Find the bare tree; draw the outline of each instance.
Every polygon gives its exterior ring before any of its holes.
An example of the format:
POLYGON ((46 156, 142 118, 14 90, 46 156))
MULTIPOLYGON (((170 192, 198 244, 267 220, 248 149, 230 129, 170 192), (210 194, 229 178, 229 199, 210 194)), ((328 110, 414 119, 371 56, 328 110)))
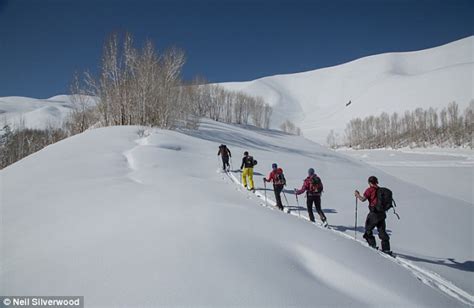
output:
MULTIPOLYGON (((388 146, 397 147, 414 144, 418 146, 424 146, 432 144, 440 145, 444 144, 456 146, 468 146, 472 147, 472 111, 474 104, 474 100, 461 116, 458 105, 454 102, 450 103, 447 108, 443 108, 439 114, 433 107, 426 110, 418 108, 413 111, 406 111, 401 119, 396 112, 390 116, 384 112, 378 116, 369 116, 363 119, 356 118, 350 121, 347 125, 345 131, 345 139, 346 145, 362 148, 375 148, 388 146)), ((327 138, 332 140, 331 136, 327 138)))

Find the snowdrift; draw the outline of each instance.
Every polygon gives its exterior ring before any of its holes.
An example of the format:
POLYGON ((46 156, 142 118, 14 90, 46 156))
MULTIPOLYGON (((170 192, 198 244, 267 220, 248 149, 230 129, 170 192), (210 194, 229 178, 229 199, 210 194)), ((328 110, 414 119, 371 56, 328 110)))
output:
MULTIPOLYGON (((432 284, 394 261, 338 233, 354 234, 354 188, 364 189, 368 175, 374 174, 395 192, 402 220, 389 216, 388 227, 392 234, 392 248, 411 262, 440 273, 459 287, 472 293, 472 205, 435 195, 418 187, 404 183, 360 162, 328 150, 303 138, 277 132, 204 121, 199 130, 178 132, 151 130, 139 138, 139 127, 111 127, 92 130, 52 145, 0 171, 2 184, 0 290, 5 294, 38 295, 83 295, 87 306, 155 306, 159 305, 214 306, 232 305, 261 306, 459 306, 465 304, 442 291, 443 287, 432 284), (255 178, 259 196, 263 194, 261 174, 265 174, 274 161, 285 170, 289 189, 300 185, 308 167, 313 166, 326 184, 323 205, 333 230, 322 229, 298 217, 262 206, 264 200, 235 184, 231 178, 240 176, 236 171, 231 176, 218 172, 217 145, 225 142, 233 153, 233 168, 237 170, 242 151, 247 150, 259 161, 255 178)), ((298 211, 294 196, 287 192, 289 202, 294 214, 298 211)), ((358 225, 362 227, 366 210, 360 205, 358 225)))
POLYGON ((221 83, 221 85, 231 90, 237 90, 262 97, 274 107, 273 126, 278 126, 288 118, 301 128, 305 137, 325 144, 327 135, 332 128, 341 136, 346 125, 352 118, 379 114, 383 112, 391 113, 395 112, 402 113, 406 110, 413 110, 418 107, 440 109, 455 100, 462 111, 474 97, 473 91, 474 85, 474 35, 439 47, 413 52, 389 53, 366 57, 341 65, 301 73, 271 76, 247 82, 237 82, 221 83), (346 107, 350 99, 352 103, 346 107))

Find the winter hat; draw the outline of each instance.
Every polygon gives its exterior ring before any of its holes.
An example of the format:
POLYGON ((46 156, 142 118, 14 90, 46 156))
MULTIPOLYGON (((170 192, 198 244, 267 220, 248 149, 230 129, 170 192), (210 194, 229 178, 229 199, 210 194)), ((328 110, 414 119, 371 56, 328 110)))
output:
POLYGON ((315 174, 315 170, 313 168, 309 168, 308 171, 308 175, 310 175, 310 176, 315 174))
POLYGON ((249 153, 250 152, 246 151, 244 153, 245 156, 249 155, 249 153))
POLYGON ((368 183, 370 183, 374 185, 377 185, 378 184, 378 180, 377 177, 373 176, 370 176, 368 179, 368 183))
POLYGON ((273 163, 272 165, 272 169, 276 169, 278 167, 276 163, 273 163))

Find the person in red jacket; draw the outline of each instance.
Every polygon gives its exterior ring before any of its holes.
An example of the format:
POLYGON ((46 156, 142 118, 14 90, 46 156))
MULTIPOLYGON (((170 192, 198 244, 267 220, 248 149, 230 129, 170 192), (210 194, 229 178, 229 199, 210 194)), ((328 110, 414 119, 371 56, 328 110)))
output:
POLYGON ((307 195, 307 207, 309 218, 312 222, 315 222, 312 205, 315 204, 316 210, 319 215, 322 222, 323 226, 328 227, 327 219, 324 213, 321 208, 321 194, 323 190, 323 185, 321 180, 315 173, 314 169, 310 168, 308 171, 308 177, 304 181, 303 186, 299 190, 295 188, 295 194, 300 195, 306 191, 307 195))
POLYGON ((362 197, 357 189, 355 192, 355 197, 364 202, 368 200, 369 202, 369 212, 366 219, 365 226, 365 232, 363 236, 371 247, 376 248, 376 240, 373 234, 373 229, 377 227, 379 237, 381 241, 382 247, 382 251, 388 254, 392 254, 390 247, 390 238, 386 231, 386 216, 385 212, 378 212, 375 207, 377 203, 377 199, 378 179, 374 176, 369 176, 368 181, 369 186, 364 193, 362 197))
POLYGON ((272 163, 272 170, 268 176, 268 177, 263 179, 264 182, 273 182, 273 185, 275 197, 277 205, 277 207, 281 210, 283 210, 283 206, 281 198, 281 192, 282 192, 285 185, 286 185, 286 181, 282 169, 278 167, 276 163, 272 163))

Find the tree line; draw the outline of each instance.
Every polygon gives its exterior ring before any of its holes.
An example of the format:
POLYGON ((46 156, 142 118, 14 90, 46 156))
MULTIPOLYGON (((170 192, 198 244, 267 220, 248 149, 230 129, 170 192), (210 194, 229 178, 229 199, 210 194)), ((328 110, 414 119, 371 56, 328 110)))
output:
MULTIPOLYGON (((363 148, 377 148, 388 147, 397 148, 407 146, 411 146, 424 147, 432 145, 443 146, 464 146, 472 148, 473 144, 474 99, 465 110, 461 113, 457 102, 452 102, 446 107, 442 108, 439 112, 433 108, 424 109, 418 108, 412 111, 406 111, 401 115, 395 112, 390 115, 384 112, 377 116, 369 116, 362 119, 358 118, 352 119, 347 125, 345 131, 345 145, 350 147, 363 148)), ((334 147, 334 132, 328 136, 328 142, 334 147)))
POLYGON ((191 82, 182 81, 181 74, 185 61, 185 54, 183 50, 173 47, 159 53, 151 42, 147 41, 141 49, 134 47, 132 36, 127 33, 122 39, 117 35, 112 35, 105 44, 99 76, 94 76, 87 72, 82 79, 76 76, 72 85, 73 101, 75 109, 70 120, 73 129, 77 132, 81 132, 93 125, 103 126, 118 125, 143 125, 169 129, 174 129, 178 127, 197 128, 199 117, 206 117, 227 123, 250 124, 260 127, 269 127, 272 108, 260 97, 253 97, 240 92, 229 91, 218 85, 208 84, 204 78, 197 77, 191 82), (98 97, 98 104, 89 107, 82 99, 88 96, 98 97))
POLYGON ((12 129, 9 125, 5 125, 0 132, 0 169, 1 169, 35 152, 40 150, 46 146, 61 140, 67 137, 67 132, 63 129, 59 128, 37 129, 22 128, 12 129))
POLYGON ((294 123, 287 119, 287 120, 282 123, 279 127, 281 131, 291 134, 299 136, 302 135, 301 129, 294 124, 294 123))
POLYGON ((47 145, 69 136, 83 132, 89 128, 120 125, 137 125, 171 129, 181 128, 194 129, 198 127, 200 118, 205 117, 222 122, 257 126, 263 128, 269 128, 272 109, 261 97, 253 97, 242 92, 230 91, 218 85, 210 84, 202 77, 197 77, 189 82, 182 80, 182 70, 186 60, 184 50, 172 46, 160 53, 149 40, 140 48, 135 47, 132 36, 128 33, 122 36, 114 34, 105 42, 99 71, 97 75, 86 72, 74 75, 70 91, 73 110, 60 128, 49 128, 44 130, 26 129, 21 125, 13 129, 8 125, 4 126, 0 141, 1 169, 47 145))

